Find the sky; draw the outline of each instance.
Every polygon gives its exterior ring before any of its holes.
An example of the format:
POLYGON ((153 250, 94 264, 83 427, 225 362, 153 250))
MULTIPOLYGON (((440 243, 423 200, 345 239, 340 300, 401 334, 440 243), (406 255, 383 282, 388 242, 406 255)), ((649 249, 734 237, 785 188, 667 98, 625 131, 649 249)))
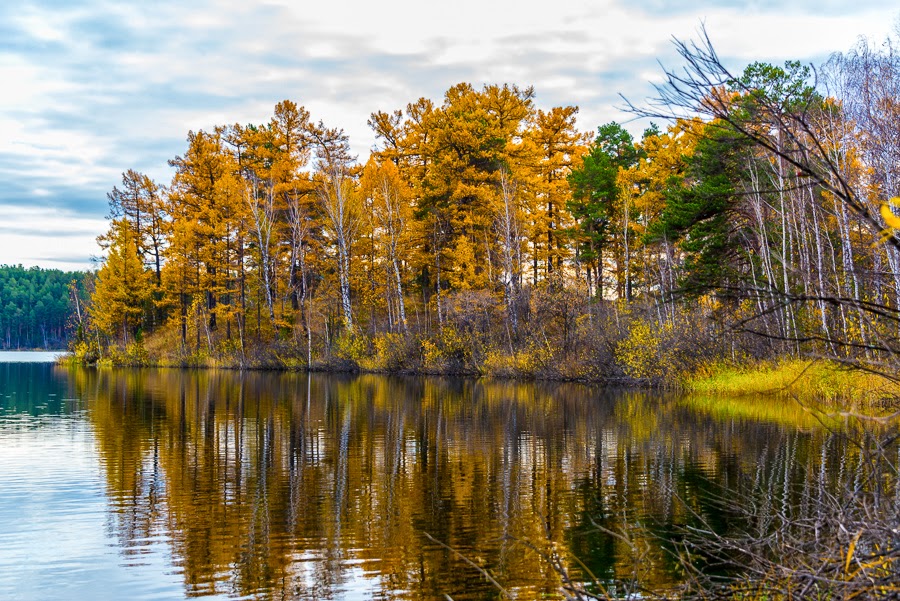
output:
MULTIPOLYGON (((822 63, 832 52, 849 50, 861 35, 879 42, 896 29, 900 13, 895 0, 745 0, 740 2, 691 0, 522 0, 384 1, 220 0, 132 1, 114 0, 28 0, 0 3, 0 264, 66 269, 93 269, 100 252, 95 239, 108 227, 106 193, 121 182, 121 173, 133 168, 166 185, 173 175, 167 161, 184 152, 186 133, 223 124, 267 123, 277 102, 287 98, 307 107, 313 119, 347 131, 355 154, 364 162, 376 140, 365 122, 372 112, 400 109, 423 96, 440 103, 444 92, 455 83, 534 85, 537 108, 578 105, 578 126, 585 132, 610 121, 627 122, 622 96, 639 105, 652 96, 665 68, 679 68, 672 39, 693 40, 704 25, 722 60, 736 72, 752 61, 822 63)), ((639 133, 644 125, 633 123, 627 126, 639 133)))

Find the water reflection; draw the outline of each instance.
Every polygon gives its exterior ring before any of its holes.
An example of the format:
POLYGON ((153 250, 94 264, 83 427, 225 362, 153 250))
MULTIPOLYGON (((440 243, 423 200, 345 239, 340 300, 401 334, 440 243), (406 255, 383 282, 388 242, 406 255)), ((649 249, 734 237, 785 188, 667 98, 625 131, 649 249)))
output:
POLYGON ((763 493, 770 503, 798 504, 809 490, 842 469, 846 448, 840 438, 818 429, 702 413, 681 398, 635 393, 615 393, 573 384, 511 384, 461 380, 159 370, 54 370, 56 383, 84 403, 107 486, 108 529, 127 565, 139 571, 165 546, 189 596, 320 599, 345 598, 418 599, 423 598, 494 599, 498 590, 454 553, 426 538, 425 532, 482 566, 510 592, 525 598, 560 598, 560 574, 547 561, 557 554, 575 579, 597 579, 610 590, 621 591, 631 583, 656 589, 674 586, 683 577, 674 558, 681 525, 696 523, 725 532, 742 524, 714 498, 721 486, 745 493, 748 501, 763 493))

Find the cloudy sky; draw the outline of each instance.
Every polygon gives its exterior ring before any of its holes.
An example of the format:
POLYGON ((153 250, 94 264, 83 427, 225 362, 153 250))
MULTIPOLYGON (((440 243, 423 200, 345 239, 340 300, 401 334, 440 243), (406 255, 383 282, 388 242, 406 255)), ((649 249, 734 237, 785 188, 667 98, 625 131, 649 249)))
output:
POLYGON ((133 167, 166 184, 172 175, 166 161, 184 151, 187 130, 208 129, 217 124, 266 122, 277 101, 287 98, 305 106, 316 120, 344 128, 362 161, 375 141, 365 122, 371 111, 398 109, 424 95, 439 102, 445 89, 458 82, 535 85, 537 106, 579 105, 579 126, 586 131, 611 120, 626 120, 619 93, 638 103, 652 94, 663 65, 677 67, 671 40, 695 38, 702 22, 723 59, 737 70, 752 60, 779 62, 794 58, 819 65, 831 52, 849 49, 861 34, 879 41, 897 26, 897 0, 745 0, 741 2, 689 0, 578 0, 537 2, 532 0, 377 1, 223 0, 130 2, 119 0, 29 0, 0 3, 0 263, 84 270, 98 253, 94 237, 106 230, 106 192, 119 183, 122 172, 133 167))

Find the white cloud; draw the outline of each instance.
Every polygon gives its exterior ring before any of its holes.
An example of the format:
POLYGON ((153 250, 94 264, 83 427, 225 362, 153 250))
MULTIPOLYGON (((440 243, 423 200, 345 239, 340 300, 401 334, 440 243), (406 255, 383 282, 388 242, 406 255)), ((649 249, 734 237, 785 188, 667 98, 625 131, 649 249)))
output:
MULTIPOLYGON (((586 131, 612 119, 624 120, 619 93, 637 102, 650 95, 661 73, 655 61, 677 68, 671 37, 692 38, 703 20, 722 58, 739 68, 749 60, 822 60, 830 51, 847 49, 862 34, 881 39, 895 22, 897 14, 882 2, 861 1, 846 9, 840 2, 813 2, 769 9, 764 2, 741 6, 719 3, 628 2, 621 0, 551 3, 507 0, 424 3, 412 0, 302 3, 291 0, 210 0, 187 4, 171 0, 151 3, 86 0, 69 6, 0 8, 0 20, 17 41, 0 47, 0 209, 39 201, 44 206, 84 207, 66 218, 100 226, 106 193, 128 167, 142 170, 164 182, 172 175, 165 161, 183 152, 186 132, 227 123, 266 122, 275 103, 288 97, 306 106, 313 118, 345 129, 362 160, 375 140, 365 121, 372 111, 398 109, 424 95, 439 103, 446 88, 459 82, 535 85, 538 106, 580 105, 579 124, 586 131)), ((30 222, 24 217, 4 226, 0 262, 15 262, 40 255, 33 229, 11 244, 11 227, 25 233, 30 222)), ((54 245, 62 256, 96 252, 91 235, 61 237, 54 245)))
POLYGON ((706 20, 707 27, 719 53, 746 62, 773 58, 808 60, 829 55, 833 52, 848 50, 861 35, 877 40, 884 39, 891 31, 896 15, 880 10, 867 10, 861 2, 856 9, 848 14, 837 16, 818 13, 790 13, 782 15, 759 13, 743 14, 738 20, 728 11, 720 10, 710 15, 706 20), (749 32, 759 32, 758 36, 748 35, 749 32))
POLYGON ((13 21, 27 34, 34 39, 41 42, 59 42, 68 40, 64 19, 61 19, 59 13, 52 13, 40 12, 33 10, 26 10, 13 21))
POLYGON ((0 206, 0 264, 21 264, 27 267, 39 266, 69 270, 84 270, 92 267, 91 257, 100 254, 95 238, 106 231, 108 224, 102 217, 92 217, 48 207, 0 206))

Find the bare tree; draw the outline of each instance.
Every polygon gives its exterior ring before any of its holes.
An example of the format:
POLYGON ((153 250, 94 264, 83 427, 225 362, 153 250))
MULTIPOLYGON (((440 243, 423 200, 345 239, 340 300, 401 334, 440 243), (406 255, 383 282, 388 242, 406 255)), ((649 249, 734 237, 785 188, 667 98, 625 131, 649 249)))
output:
POLYGON ((321 206, 325 215, 329 233, 333 236, 337 252, 336 259, 339 277, 341 304, 345 327, 351 332, 354 327, 352 313, 350 281, 350 248, 359 228, 360 216, 355 201, 354 181, 350 174, 350 166, 353 160, 349 152, 349 141, 343 130, 325 128, 321 122, 316 126, 309 129, 315 145, 319 176, 317 191, 321 206))
POLYGON ((502 259, 504 296, 506 302, 508 323, 514 335, 518 332, 517 302, 520 289, 522 257, 521 252, 522 242, 518 214, 517 185, 515 181, 511 179, 509 174, 504 168, 500 175, 500 199, 499 210, 495 218, 495 223, 500 242, 502 259))
POLYGON ((385 244, 390 265, 391 277, 394 286, 401 327, 406 332, 408 328, 403 291, 399 254, 399 246, 407 224, 404 212, 405 202, 397 185, 396 179, 391 178, 387 172, 379 172, 377 187, 377 200, 374 206, 374 214, 377 224, 386 235, 385 244))
POLYGON ((272 237, 275 218, 273 186, 270 182, 265 182, 261 192, 259 183, 254 180, 245 192, 245 198, 251 215, 253 232, 258 247, 261 284, 264 289, 269 318, 274 332, 276 328, 276 320, 274 311, 273 286, 274 265, 272 255, 272 237))
MULTIPOLYGON (((728 127, 795 170, 796 175, 827 191, 847 207, 875 237, 884 227, 877 214, 853 189, 816 124, 816 119, 822 106, 821 98, 815 91, 815 84, 791 89, 766 89, 764 82, 749 80, 732 74, 722 63, 705 29, 701 28, 699 42, 674 41, 678 53, 686 63, 681 71, 665 70, 666 82, 655 87, 659 95, 646 105, 639 107, 625 99, 628 109, 637 116, 661 119, 687 118, 699 115, 728 127), (746 105, 735 102, 735 94, 752 98, 751 111, 746 105)), ((887 243, 900 250, 900 235, 893 233, 886 238, 887 243)))
POLYGON ((298 278, 292 278, 295 286, 293 293, 301 312, 301 318, 307 341, 307 366, 311 365, 311 329, 309 321, 309 285, 308 274, 309 270, 307 257, 310 233, 312 228, 311 217, 305 207, 301 205, 298 197, 293 194, 288 205, 288 220, 290 225, 291 245, 291 267, 293 271, 295 263, 299 263, 300 274, 298 278))

